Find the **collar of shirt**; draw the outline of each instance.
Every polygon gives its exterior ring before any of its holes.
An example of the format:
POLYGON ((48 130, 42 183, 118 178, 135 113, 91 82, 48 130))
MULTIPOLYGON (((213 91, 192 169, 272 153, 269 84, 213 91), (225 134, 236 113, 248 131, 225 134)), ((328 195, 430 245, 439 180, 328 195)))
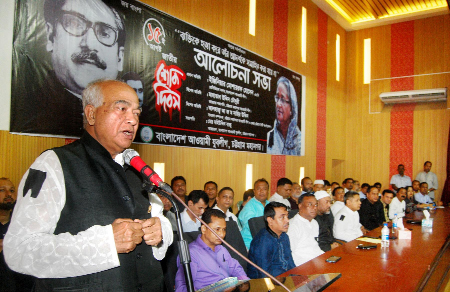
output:
MULTIPOLYGON (((266 229, 270 235, 277 239, 278 239, 278 235, 274 232, 267 226, 266 229)), ((281 238, 281 235, 280 236, 281 238)))
POLYGON ((116 155, 114 159, 114 161, 123 167, 124 166, 124 162, 123 153, 120 153, 116 155))
POLYGON ((298 216, 301 222, 302 221, 306 223, 311 224, 312 224, 312 222, 314 219, 310 221, 307 219, 303 217, 299 214, 295 214, 297 215, 295 216, 299 215, 298 216))
POLYGON ((187 222, 191 221, 196 223, 199 221, 196 218, 195 219, 194 217, 195 221, 191 219, 188 213, 186 212, 188 212, 186 208, 181 214, 181 217, 182 221, 187 222))
MULTIPOLYGON (((230 217, 232 213, 228 210, 224 213, 226 217, 227 220, 229 216, 230 217)), ((222 208, 221 210, 217 205, 213 205, 215 206, 211 209, 216 209, 221 211, 223 212, 222 208)))
POLYGON ((222 245, 216 245, 214 251, 207 245, 206 244, 201 238, 202 234, 199 234, 195 242, 200 248, 207 250, 212 251, 217 254, 223 247, 222 245))

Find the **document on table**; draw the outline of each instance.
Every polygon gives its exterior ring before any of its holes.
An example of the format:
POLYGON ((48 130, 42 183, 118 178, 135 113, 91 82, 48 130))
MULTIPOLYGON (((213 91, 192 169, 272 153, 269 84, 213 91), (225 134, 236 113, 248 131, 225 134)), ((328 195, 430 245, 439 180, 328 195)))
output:
POLYGON ((380 244, 381 243, 381 239, 368 237, 359 237, 361 238, 357 238, 357 240, 367 242, 376 244, 380 244))

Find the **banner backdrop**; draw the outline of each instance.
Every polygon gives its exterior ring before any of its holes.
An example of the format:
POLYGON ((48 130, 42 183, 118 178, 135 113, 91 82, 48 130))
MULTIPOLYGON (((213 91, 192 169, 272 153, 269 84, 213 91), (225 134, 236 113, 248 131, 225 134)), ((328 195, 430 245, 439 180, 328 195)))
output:
POLYGON ((303 76, 240 47, 141 3, 136 1, 67 0, 17 0, 14 31, 11 118, 11 132, 70 137, 79 137, 82 132, 83 119, 81 93, 89 82, 102 78, 121 79, 136 90, 142 107, 139 129, 134 142, 179 146, 292 155, 304 155, 304 120, 302 115, 304 82, 303 76))

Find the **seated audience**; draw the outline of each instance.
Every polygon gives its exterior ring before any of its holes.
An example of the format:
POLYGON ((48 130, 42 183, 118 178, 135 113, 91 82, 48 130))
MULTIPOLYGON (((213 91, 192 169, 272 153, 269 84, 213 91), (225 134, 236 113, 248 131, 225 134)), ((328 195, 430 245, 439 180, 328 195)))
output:
POLYGON ((277 183, 277 192, 272 195, 269 199, 269 202, 278 202, 283 204, 287 206, 286 207, 290 209, 290 203, 288 199, 290 196, 292 192, 292 181, 287 178, 280 178, 277 183))
POLYGON ((395 195, 395 193, 391 190, 385 189, 387 190, 384 190, 380 199, 381 202, 383 206, 384 222, 390 222, 389 215, 389 206, 392 200, 395 195))
MULTIPOLYGON (((275 277, 295 267, 293 259, 288 235, 286 233, 289 227, 288 211, 284 204, 277 202, 271 202, 264 207, 264 220, 267 228, 262 229, 253 239, 251 243, 248 258, 267 272, 275 277)), ((253 279, 268 277, 252 265, 248 265, 248 276, 253 279)))
POLYGON ((353 186, 352 191, 357 192, 359 193, 361 189, 361 186, 359 181, 358 180, 354 180, 353 182, 353 186))
POLYGON ((425 182, 421 183, 420 182, 420 187, 419 192, 414 195, 414 199, 420 204, 432 204, 433 202, 433 201, 428 195, 428 184, 425 182))
POLYGON ((298 210, 298 198, 300 197, 302 190, 301 192, 301 187, 297 182, 293 182, 291 195, 288 199, 290 203, 291 210, 298 210))
POLYGON ((243 201, 239 201, 237 204, 238 211, 236 215, 238 218, 239 216, 239 214, 245 205, 254 197, 254 193, 253 189, 248 189, 248 190, 244 192, 243 197, 243 201))
POLYGON ((316 239, 319 235, 319 226, 316 220, 314 220, 317 214, 317 200, 313 194, 303 194, 299 199, 299 213, 294 216, 290 221, 290 225, 287 233, 290 241, 292 251, 292 255, 295 265, 298 266, 322 254, 323 252, 320 248, 316 239))
POLYGON ((234 195, 234 191, 229 187, 223 187, 219 192, 217 197, 216 204, 213 208, 221 211, 225 214, 226 218, 225 220, 227 221, 232 220, 236 222, 240 232, 242 228, 239 221, 236 216, 229 210, 232 205, 233 205, 234 195))
POLYGON ((331 191, 332 193, 334 189, 341 186, 339 184, 338 182, 332 182, 331 185, 331 191))
POLYGON ((359 192, 360 197, 361 201, 367 198, 367 195, 368 189, 370 185, 367 183, 363 183, 361 186, 361 188, 359 192))
MULTIPOLYGON (((433 206, 433 201, 428 194, 429 192, 428 188, 428 184, 426 182, 422 182, 421 184, 420 182, 420 192, 414 195, 414 198, 417 203, 418 203, 417 207, 419 208, 423 208, 433 206)), ((442 201, 440 201, 436 204, 439 206, 441 206, 443 205, 442 201)))
POLYGON ((331 211, 331 198, 326 191, 319 191, 314 194, 318 202, 317 215, 314 219, 318 222, 319 228, 319 234, 318 239, 319 247, 325 252, 335 248, 339 246, 339 243, 336 242, 333 235, 333 231, 334 219, 333 215, 331 211))
POLYGON ((334 215, 338 212, 345 206, 344 201, 344 197, 345 193, 343 188, 342 187, 338 187, 333 190, 333 194, 332 192, 335 201, 331 207, 331 211, 334 215))
POLYGON ((313 181, 308 177, 304 177, 301 181, 302 190, 302 194, 307 193, 309 193, 313 191, 313 181))
POLYGON ((414 191, 412 186, 408 186, 406 189, 407 193, 406 194, 405 202, 406 206, 406 210, 405 208, 406 213, 410 213, 416 210, 417 208, 414 202, 414 191))
POLYGON ((315 192, 320 191, 324 189, 324 184, 325 184, 323 180, 315 180, 313 184, 313 192, 315 192))
POLYGON ((241 233, 245 244, 247 249, 250 249, 250 244, 252 240, 252 236, 248 222, 251 218, 263 216, 264 214, 264 206, 270 202, 267 200, 269 189, 269 183, 263 178, 257 180, 254 185, 254 192, 255 196, 247 203, 244 209, 240 213, 238 218, 241 224, 242 228, 241 233))
MULTIPOLYGON (((201 226, 201 233, 196 240, 189 244, 189 248, 191 259, 190 265, 193 279, 194 289, 198 290, 204 287, 229 277, 236 277, 240 280, 248 279, 242 267, 237 260, 233 259, 225 247, 221 246, 221 242, 206 226, 201 226)), ((223 239, 226 234, 226 228, 225 215, 222 211, 214 209, 209 209, 205 211, 202 219, 223 239)), ((175 280, 176 286, 176 292, 182 292, 187 291, 183 266, 178 257, 177 261, 178 269, 175 280)))
MULTIPOLYGON (((187 203, 186 198, 186 192, 187 194, 186 187, 186 181, 184 177, 182 176, 175 176, 171 181, 171 187, 173 191, 180 199, 184 200, 185 203, 187 203)), ((178 207, 180 212, 181 212, 185 209, 184 205, 174 198, 175 202, 176 203, 178 207)))
POLYGON ((396 196, 391 202, 389 208, 389 217, 392 221, 396 213, 397 217, 397 218, 404 217, 406 213, 406 204, 405 200, 406 196, 406 189, 402 187, 398 187, 400 188, 397 188, 397 192, 396 196))
POLYGON ((412 187, 415 195, 416 194, 420 193, 420 182, 417 180, 413 180, 412 183, 412 187))
POLYGON ((216 183, 213 181, 209 181, 204 184, 204 191, 208 196, 209 199, 208 208, 212 208, 216 203, 216 200, 218 188, 217 183, 216 183))
POLYGON ((353 179, 351 178, 347 178, 343 181, 342 186, 344 188, 344 192, 346 193, 351 190, 353 189, 353 179))
POLYGON ((330 188, 331 190, 331 185, 329 181, 327 180, 323 180, 324 182, 324 189, 322 189, 330 193, 331 195, 331 191, 330 188))
POLYGON ((361 206, 359 210, 360 222, 367 230, 372 230, 382 225, 385 220, 384 216, 383 205, 379 199, 379 192, 377 187, 371 186, 368 188, 367 199, 362 201, 361 206))
MULTIPOLYGON (((192 190, 187 198, 187 203, 188 207, 193 213, 199 217, 201 217, 205 210, 208 206, 208 202, 209 200, 208 196, 204 191, 200 190, 192 190)), ((181 220, 182 222, 183 232, 187 232, 198 231, 201 225, 201 222, 195 218, 195 216, 191 214, 188 210, 184 210, 180 215, 181 220)))
POLYGON ((380 182, 376 182, 374 185, 377 189, 378 187, 379 192, 379 196, 381 196, 381 188, 382 186, 380 182))
POLYGON ((350 191, 345 194, 344 199, 345 203, 345 207, 340 210, 334 217, 334 223, 333 232, 336 239, 342 240, 347 242, 356 239, 368 231, 364 227, 360 222, 359 214, 357 211, 360 209, 361 203, 358 193, 350 191))

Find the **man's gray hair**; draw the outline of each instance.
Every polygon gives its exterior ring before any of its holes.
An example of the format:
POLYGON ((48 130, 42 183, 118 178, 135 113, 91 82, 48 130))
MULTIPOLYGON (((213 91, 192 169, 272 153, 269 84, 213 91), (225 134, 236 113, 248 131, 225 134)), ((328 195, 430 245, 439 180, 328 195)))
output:
MULTIPOLYGON (((82 99, 83 113, 87 105, 92 105, 96 108, 102 105, 104 97, 102 91, 102 87, 104 83, 115 82, 127 85, 127 84, 123 82, 118 80, 105 78, 106 79, 99 79, 89 83, 87 87, 83 91, 82 95, 82 99)), ((87 117, 83 114, 83 126, 85 127, 87 124, 87 117)))

